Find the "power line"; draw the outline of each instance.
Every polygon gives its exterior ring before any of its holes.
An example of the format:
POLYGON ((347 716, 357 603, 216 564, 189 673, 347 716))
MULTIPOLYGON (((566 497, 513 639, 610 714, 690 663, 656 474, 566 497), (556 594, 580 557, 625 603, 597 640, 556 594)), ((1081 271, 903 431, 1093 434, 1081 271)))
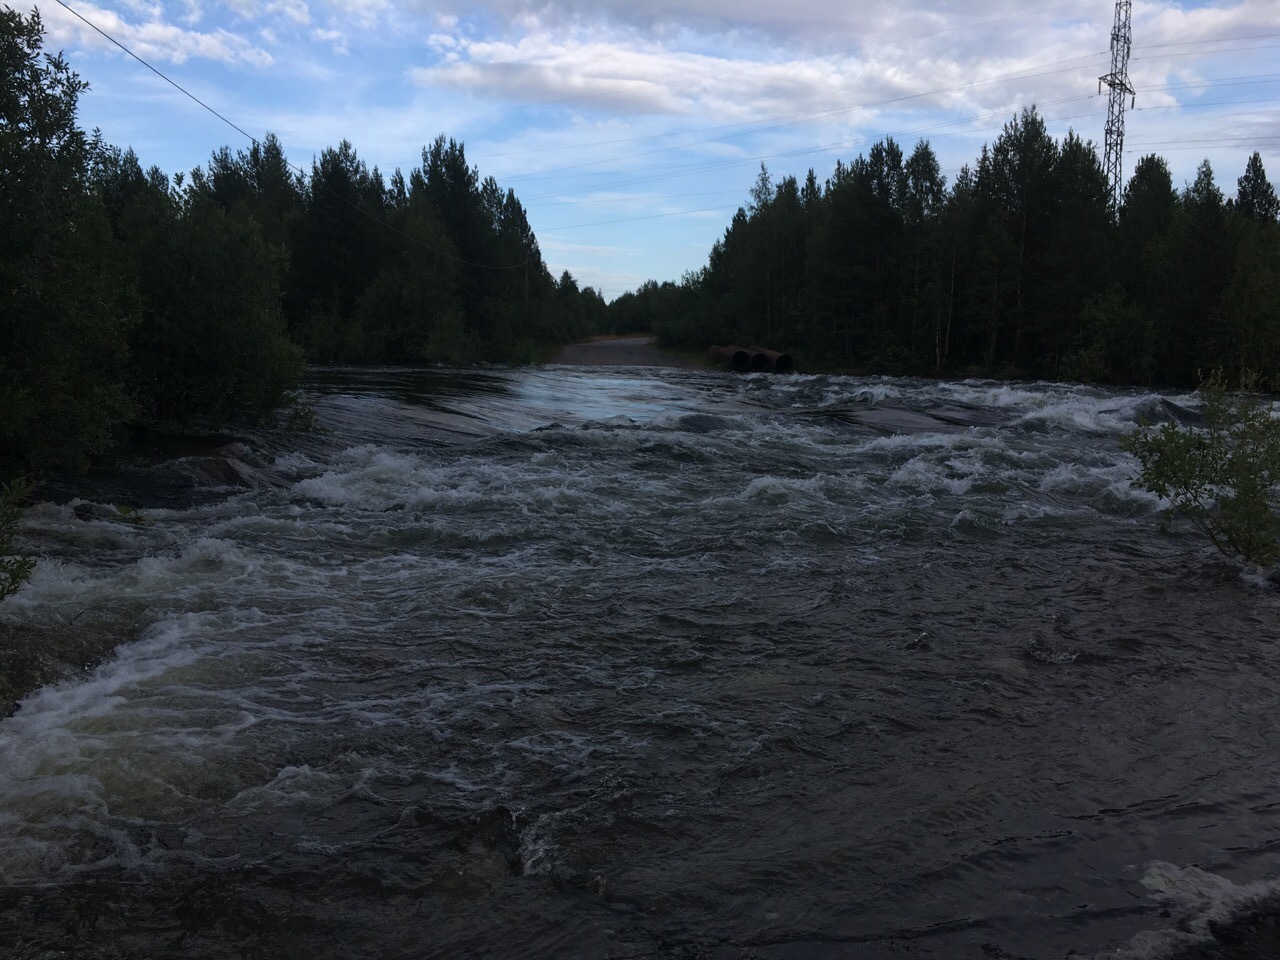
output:
POLYGON ((1152 141, 1135 141, 1133 145, 1148 146, 1203 144, 1219 144, 1234 143, 1251 144, 1276 141, 1280 143, 1280 135, 1267 135, 1259 137, 1242 136, 1230 137, 1187 138, 1172 140, 1152 141))
POLYGON ((257 139, 165 74, 85 17, 62 0, 55 0, 58 4, 114 45, 210 113, 251 141, 256 145, 259 143, 257 139))
MULTIPOLYGON (((1140 49, 1157 49, 1169 47, 1200 45, 1217 43, 1238 42, 1280 38, 1280 33, 1269 33, 1249 36, 1242 36, 1215 38, 1202 38, 1194 40, 1180 41, 1141 45, 1140 49)), ((1212 53, 1217 51, 1208 51, 1212 53)))
MULTIPOLYGON (((727 128, 746 127, 737 133, 647 151, 541 170, 526 174, 515 174, 509 179, 525 181, 540 179, 557 179, 554 174, 576 171, 591 167, 665 153, 673 150, 724 142, 742 137, 781 129, 858 111, 898 104, 994 83, 1033 79, 1071 71, 1076 66, 1047 71, 1041 68, 1090 60, 1103 55, 1099 52, 1033 66, 961 84, 867 102, 809 114, 796 114, 772 118, 747 125, 734 124, 689 131, 694 133, 727 128)), ((599 144, 577 144, 571 150, 582 150, 599 144)), ((677 134, 653 135, 653 139, 677 134)))
POLYGON ((1280 44, 1265 44, 1265 45, 1242 47, 1231 47, 1206 51, 1184 51, 1135 56, 1131 58, 1135 61, 1143 61, 1189 57, 1203 57, 1227 53, 1260 51, 1280 48, 1280 44))

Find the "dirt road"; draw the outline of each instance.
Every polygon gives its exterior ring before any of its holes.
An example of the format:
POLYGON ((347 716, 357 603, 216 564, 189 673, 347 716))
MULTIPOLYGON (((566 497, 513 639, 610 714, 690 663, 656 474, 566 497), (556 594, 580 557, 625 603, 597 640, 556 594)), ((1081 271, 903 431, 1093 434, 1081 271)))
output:
POLYGON ((699 368, 699 365, 684 358, 665 353, 654 346, 648 336, 636 336, 593 340, 567 346, 550 361, 555 364, 582 366, 648 366, 678 368, 699 368))

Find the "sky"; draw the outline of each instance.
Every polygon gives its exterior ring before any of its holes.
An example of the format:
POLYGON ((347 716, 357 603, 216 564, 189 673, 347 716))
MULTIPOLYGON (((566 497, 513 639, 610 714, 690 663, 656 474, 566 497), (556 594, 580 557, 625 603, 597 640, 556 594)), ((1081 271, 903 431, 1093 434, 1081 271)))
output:
MULTIPOLYGON (((893 137, 908 154, 919 140, 929 140, 950 182, 1019 110, 1035 105, 1056 138, 1072 129, 1102 149, 1109 97, 1098 78, 1110 72, 1115 0, 963 0, 449 0, 64 0, 67 5, 250 135, 277 134, 291 162, 307 170, 322 150, 349 139, 362 159, 386 175, 420 165, 422 148, 441 134, 462 142, 469 162, 520 198, 552 274, 567 270, 610 300, 648 280, 675 281, 702 266, 765 165, 773 180, 814 170, 820 182, 882 138, 893 137)), ((1144 154, 1165 156, 1181 188, 1207 158, 1228 198, 1253 151, 1260 151, 1271 182, 1280 185, 1280 0, 1134 1, 1129 76, 1137 96, 1126 113, 1125 177, 1144 154)), ((245 150, 250 141, 51 0, 2 0, 24 13, 37 8, 46 26, 46 50, 62 52, 90 89, 80 99, 80 124, 169 173, 191 170, 222 146, 245 150)))

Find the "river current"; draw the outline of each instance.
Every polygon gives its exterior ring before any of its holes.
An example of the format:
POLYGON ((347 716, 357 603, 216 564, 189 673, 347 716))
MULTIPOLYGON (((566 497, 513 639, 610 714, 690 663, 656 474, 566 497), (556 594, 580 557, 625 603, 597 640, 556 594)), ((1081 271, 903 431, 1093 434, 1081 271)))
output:
POLYGON ((1061 385, 705 373, 683 370, 548 367, 478 372, 326 371, 312 377, 315 432, 251 431, 219 454, 147 466, 26 514, 21 541, 43 558, 32 582, 0 610, 15 629, 108 634, 122 644, 98 667, 29 695, 0 726, 0 955, 27 958, 810 958, 1165 957, 1280 879, 1280 594, 1260 577, 1219 557, 1184 524, 1158 530, 1159 501, 1132 485, 1137 466, 1118 443, 1140 420, 1182 416, 1195 398, 1061 385))

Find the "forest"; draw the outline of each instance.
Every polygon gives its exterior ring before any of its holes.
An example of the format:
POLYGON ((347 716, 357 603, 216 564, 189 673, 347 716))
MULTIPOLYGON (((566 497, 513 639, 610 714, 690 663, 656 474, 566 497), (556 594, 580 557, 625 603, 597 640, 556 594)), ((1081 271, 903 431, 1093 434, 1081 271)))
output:
POLYGON ((290 164, 277 138, 268 135, 245 150, 217 149, 205 167, 170 175, 77 126, 77 100, 87 87, 61 55, 44 54, 40 16, 2 9, 0 21, 0 317, 0 479, 55 468, 82 468, 137 430, 170 431, 217 425, 240 413, 273 410, 286 403, 307 363, 530 362, 549 346, 584 337, 606 323, 607 305, 591 287, 580 289, 570 273, 551 277, 519 199, 467 163, 463 144, 439 136, 422 150, 421 167, 387 176, 366 164, 348 141, 323 151, 306 173, 290 164))
POLYGON ((421 150, 421 166, 385 175, 345 141, 313 158, 309 171, 292 165, 272 134, 239 151, 223 146, 200 168, 170 175, 77 126, 77 102, 86 87, 61 55, 45 54, 40 16, 4 9, 0 19, 0 355, 0 478, 85 466, 133 433, 216 426, 239 414, 275 410, 288 402, 307 363, 532 363, 560 344, 600 332, 652 332, 667 346, 702 352, 710 343, 757 343, 791 352, 805 368, 905 374, 1048 378, 1121 384, 1194 386, 1204 371, 1219 369, 1232 381, 1249 370, 1263 388, 1280 391, 1280 205, 1257 152, 1249 160, 1232 198, 1223 195, 1206 160, 1183 190, 1175 187, 1167 162, 1155 155, 1140 158, 1118 204, 1112 204, 1097 148, 1073 133, 1055 141, 1034 107, 1012 118, 992 145, 948 184, 927 141, 910 151, 887 138, 819 183, 816 172, 774 180, 765 167, 703 267, 676 282, 650 282, 610 303, 566 273, 550 275, 520 200, 467 162, 463 144, 440 135, 421 150))
POLYGON ((1234 197, 1225 198, 1206 159, 1185 189, 1175 189, 1168 163, 1154 154, 1139 159, 1118 203, 1113 206, 1097 148, 1072 132, 1057 142, 1034 107, 1011 119, 994 142, 948 186, 930 144, 921 141, 908 156, 891 138, 880 142, 820 183, 811 168, 802 183, 790 175, 775 182, 763 164, 746 206, 739 209, 702 268, 673 283, 650 282, 610 304, 611 324, 616 331, 651 329, 664 344, 698 351, 713 343, 759 344, 790 352, 807 369, 843 369, 869 373, 1043 378, 1118 384, 1193 386, 1210 370, 1221 369, 1231 383, 1250 370, 1263 388, 1280 391, 1280 205, 1257 152, 1248 161, 1234 197))

